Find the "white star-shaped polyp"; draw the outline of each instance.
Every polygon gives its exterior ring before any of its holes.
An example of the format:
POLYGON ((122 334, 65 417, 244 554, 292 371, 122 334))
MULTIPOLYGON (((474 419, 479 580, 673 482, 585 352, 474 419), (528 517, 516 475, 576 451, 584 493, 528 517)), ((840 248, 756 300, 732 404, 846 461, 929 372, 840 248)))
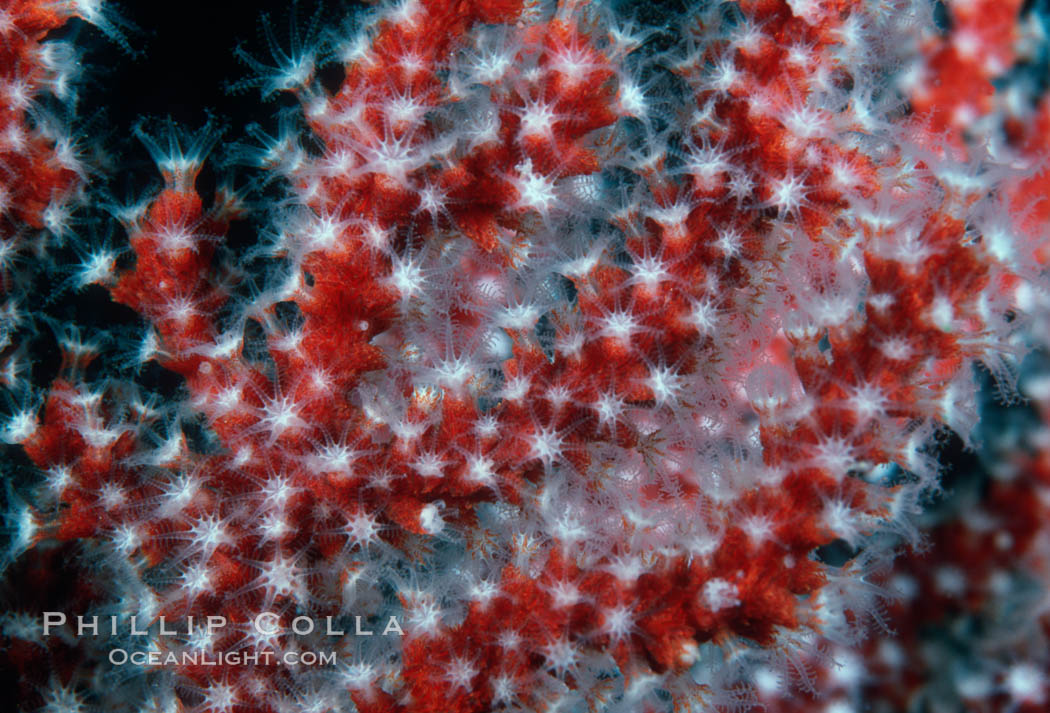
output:
POLYGON ((560 48, 554 52, 554 56, 550 65, 552 69, 562 74, 574 84, 584 79, 593 65, 587 51, 582 46, 574 45, 560 48))
POLYGON ((668 206, 655 207, 647 210, 646 215, 662 227, 666 231, 678 234, 684 234, 686 222, 694 206, 688 202, 681 199, 668 206))
POLYGON ((912 353, 912 349, 907 339, 903 337, 895 336, 886 339, 879 345, 879 349, 887 358, 897 361, 902 361, 908 359, 912 353))
POLYGON ((670 276, 662 261, 654 256, 648 256, 636 259, 631 269, 632 275, 631 282, 642 286, 651 293, 663 282, 668 280, 670 276))
POLYGON ((102 284, 107 282, 112 278, 116 265, 117 255, 109 250, 99 249, 87 256, 81 264, 77 281, 80 287, 85 287, 91 284, 102 284))
POLYGON ((3 94, 6 96, 8 105, 15 109, 23 109, 30 104, 32 96, 32 89, 27 79, 20 77, 16 77, 8 80, 7 85, 3 87, 3 94))
POLYGON ((359 661, 348 665, 340 670, 338 676, 341 682, 348 688, 355 690, 364 690, 370 688, 372 684, 378 676, 374 665, 366 662, 359 661))
POLYGON ((742 235, 734 228, 718 231, 718 239, 715 244, 727 259, 738 255, 742 244, 742 235))
POLYGON ((494 462, 484 455, 473 455, 468 457, 467 462, 467 477, 470 481, 484 484, 488 484, 492 483, 495 477, 494 462))
POLYGON ((702 146, 691 151, 686 164, 686 168, 693 177, 697 184, 704 189, 716 188, 719 184, 715 181, 730 167, 727 155, 718 147, 702 146))
POLYGON ((602 327, 600 333, 603 336, 611 338, 625 345, 629 344, 631 337, 638 329, 639 325, 630 312, 620 310, 616 310, 602 320, 602 327))
POLYGON ((1024 662, 1013 665, 1007 672, 1003 683, 1012 700, 1016 703, 1021 703, 1041 705, 1046 701, 1046 676, 1035 666, 1030 663, 1024 662))
POLYGON ((198 492, 199 484, 195 478, 189 477, 180 477, 162 486, 163 495, 162 496, 163 502, 160 513, 163 517, 170 517, 185 508, 194 498, 198 492))
POLYGON ((745 19, 736 29, 732 35, 732 46, 747 52, 753 52, 759 47, 766 36, 753 21, 749 19, 745 19))
POLYGON ((709 76, 709 83, 712 88, 720 92, 726 92, 734 86, 740 78, 741 74, 736 68, 733 58, 728 56, 723 56, 717 60, 709 76))
POLYGON ((196 236, 191 229, 186 226, 177 224, 162 226, 155 234, 161 250, 167 252, 176 252, 184 250, 195 250, 197 241, 196 236))
POLYGON ((45 473, 45 477, 48 489, 54 494, 60 494, 72 481, 72 468, 68 465, 63 464, 49 468, 45 473))
POLYGON ((621 75, 618 90, 619 107, 622 114, 633 117, 642 118, 648 114, 647 98, 643 88, 631 77, 621 75))
POLYGON ((518 206, 522 208, 535 210, 543 216, 548 215, 557 202, 557 198, 554 180, 547 176, 533 171, 531 159, 527 160, 516 167, 517 176, 512 178, 512 182, 519 193, 518 206))
POLYGON ((848 403, 861 420, 865 423, 881 415, 888 404, 888 399, 880 388, 871 384, 864 384, 855 388, 848 398, 848 403))
POLYGON ((225 683, 212 683, 205 691, 205 707, 210 710, 220 712, 231 711, 237 705, 238 701, 235 691, 231 686, 225 683))
POLYGON ((817 465, 826 469, 833 478, 840 480, 845 476, 848 469, 854 465, 855 457, 852 446, 846 439, 839 437, 826 439, 816 447, 815 460, 817 465))
POLYGON ((512 651, 518 648, 522 642, 522 638, 520 634, 513 630, 505 630, 500 633, 497 639, 498 645, 505 651, 512 651))
POLYGON ((615 641, 624 639, 629 634, 633 627, 634 617, 630 609, 624 606, 620 605, 611 609, 605 616, 604 630, 615 641))
POLYGON ((276 396, 272 399, 264 401, 260 423, 270 434, 271 438, 276 439, 287 432, 296 430, 304 426, 304 421, 299 417, 295 402, 292 398, 284 396, 276 396))
POLYGON ((446 464, 439 454, 431 452, 424 452, 419 455, 418 459, 411 464, 414 470, 425 478, 437 478, 443 476, 443 470, 446 464))
POLYGON ((705 298, 693 302, 689 320, 696 328, 701 335, 707 335, 713 333, 717 327, 719 322, 718 317, 718 310, 709 298, 705 298))
POLYGON ((439 535, 445 528, 445 521, 442 516, 441 509, 438 504, 432 503, 428 503, 420 510, 419 520, 421 529, 428 534, 433 535, 439 535))
POLYGON ((526 107, 522 115, 520 130, 520 136, 535 136, 548 137, 552 135, 555 121, 555 114, 551 106, 540 102, 530 102, 526 107))
POLYGON ((470 684, 472 679, 477 675, 478 671, 469 661, 459 658, 454 658, 448 665, 446 673, 446 678, 452 685, 453 689, 461 687, 469 691, 471 688, 470 684))
POLYGON ((488 604, 499 592, 499 588, 496 582, 482 579, 473 583, 470 588, 470 598, 474 601, 484 604, 488 604))
POLYGON ((287 501, 296 490, 289 482, 287 478, 283 476, 278 475, 269 478, 260 490, 262 496, 267 507, 279 509, 283 508, 287 501))
POLYGON ((121 487, 115 483, 105 483, 99 489, 99 501, 106 510, 113 510, 123 505, 127 498, 127 495, 121 487))
POLYGON ((713 612, 736 606, 740 604, 737 587, 727 580, 716 578, 705 583, 702 594, 703 602, 708 609, 713 612))
POLYGON ((777 208, 781 216, 796 214, 806 200, 805 185, 805 180, 791 172, 783 177, 772 181, 769 186, 770 196, 768 202, 770 206, 777 208))
POLYGON ((740 526, 747 536, 752 546, 756 547, 771 537, 773 528, 772 523, 766 516, 758 515, 752 515, 743 519, 740 526))
POLYGON ((428 185, 419 190, 420 201, 419 205, 419 209, 432 215, 436 215, 444 209, 448 198, 445 193, 435 186, 428 185))
POLYGON ((364 548, 378 540, 379 527, 377 519, 370 513, 364 511, 360 511, 347 517, 347 526, 343 529, 351 544, 360 548, 364 548))
POLYGON ((490 680, 493 690, 493 701, 498 704, 503 704, 510 703, 515 697, 515 688, 513 679, 508 674, 502 673, 490 680))
POLYGON ((429 595, 421 594, 416 597, 407 608, 406 615, 413 632, 422 634, 435 632, 441 621, 441 610, 429 595))
POLYGON ((49 690, 45 694, 45 705, 39 709, 45 713, 81 713, 87 709, 85 703, 72 687, 72 681, 68 688, 59 683, 57 679, 52 679, 49 690))
POLYGON ((476 371, 469 359, 462 357, 456 357, 449 359, 441 360, 436 363, 434 368, 440 384, 453 390, 461 389, 472 379, 476 371))
POLYGON ((474 429, 478 436, 485 438, 490 438, 499 434, 499 423, 495 417, 489 414, 484 414, 475 423, 474 429))
POLYGON ((326 445, 313 455, 312 459, 318 471, 325 473, 334 473, 344 475, 350 475, 358 456, 358 452, 342 443, 325 444, 326 445))
POLYGON ((186 570, 183 576, 183 586, 189 592, 191 596, 196 596, 208 591, 211 585, 210 578, 210 574, 205 564, 199 563, 186 570))
POLYGON ((224 529, 221 521, 214 517, 209 515, 196 520, 190 530, 193 547, 204 553, 208 557, 221 545, 229 543, 231 539, 224 529))
POLYGON ((612 392, 606 392, 599 395, 593 407, 598 413, 600 421, 604 426, 615 422, 623 412, 626 405, 625 401, 612 392))
POLYGON ((785 126, 795 135, 805 139, 821 136, 826 132, 827 116, 808 106, 792 107, 784 120, 785 126))
POLYGON ((291 531, 291 527, 287 522, 283 513, 277 512, 273 512, 265 514, 259 526, 263 542, 274 541, 278 541, 291 531))
POLYGON ((282 553, 276 552, 270 561, 263 563, 260 574, 261 584, 265 591, 268 598, 272 599, 278 596, 297 596, 301 593, 302 587, 301 575, 303 570, 298 567, 293 559, 285 557, 282 553))
POLYGON ((511 66, 512 62, 512 55, 502 48, 497 51, 487 51, 474 58, 471 68, 471 72, 476 82, 483 84, 493 83, 500 80, 511 66))
POLYGON ((554 584, 551 589, 552 601, 553 605, 557 608, 565 608, 573 606, 581 600, 581 594, 578 588, 572 582, 559 581, 554 584))
POLYGON ((537 306, 526 302, 527 303, 509 305, 502 308, 499 323, 500 326, 514 330, 525 330, 533 328, 541 315, 540 311, 537 306))
POLYGON ((561 455, 561 449, 563 441, 554 428, 539 428, 529 439, 530 454, 535 458, 543 462, 544 466, 548 466, 561 455))
POLYGON ((658 366, 651 369, 645 383, 652 392, 656 402, 661 405, 676 402, 683 385, 683 380, 667 366, 658 366))
POLYGON ((141 545, 141 538, 135 529, 131 525, 125 524, 117 527, 113 532, 112 541, 117 550, 122 554, 126 556, 134 552, 141 545))
POLYGON ((510 402, 522 400, 528 393, 531 385, 527 376, 517 375, 507 379, 502 390, 502 397, 510 402))
POLYGON ((399 293, 402 299, 406 299, 420 292, 423 288, 423 272, 419 263, 411 259, 402 259, 395 255, 392 260, 392 271, 389 279, 391 284, 399 293))
POLYGON ((826 502, 822 514, 822 521, 829 530, 852 546, 858 542, 860 535, 858 527, 860 518, 860 513, 855 512, 847 502, 837 499, 826 502))
POLYGON ((363 168, 372 172, 387 175, 401 185, 407 184, 407 175, 421 164, 420 158, 406 137, 385 139, 373 147, 366 147, 365 152, 369 162, 363 168))
POLYGON ((385 106, 385 112, 392 125, 405 124, 415 125, 426 111, 425 105, 416 97, 410 94, 396 96, 390 99, 385 106))
POLYGON ((576 646, 567 638, 563 637, 544 645, 543 652, 548 668, 553 670, 557 676, 563 676, 574 670, 578 662, 579 652, 576 646))

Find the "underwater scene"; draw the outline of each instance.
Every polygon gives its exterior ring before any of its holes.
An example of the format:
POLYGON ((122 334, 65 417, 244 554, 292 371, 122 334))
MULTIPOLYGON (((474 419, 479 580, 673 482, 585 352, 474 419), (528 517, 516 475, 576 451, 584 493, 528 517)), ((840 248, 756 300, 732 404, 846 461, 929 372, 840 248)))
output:
POLYGON ((451 0, 145 3, 139 0, 0 0, 0 675, 6 711, 57 713, 1036 713, 1050 710, 1050 6, 1048 0, 451 0))

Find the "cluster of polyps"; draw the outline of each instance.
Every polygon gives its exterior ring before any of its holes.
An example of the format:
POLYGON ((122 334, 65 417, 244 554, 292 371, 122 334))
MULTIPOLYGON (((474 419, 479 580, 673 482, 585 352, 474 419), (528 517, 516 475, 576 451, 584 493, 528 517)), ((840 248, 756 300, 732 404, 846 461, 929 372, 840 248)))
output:
MULTIPOLYGON (((70 44, 63 42, 41 43, 46 33, 63 25, 76 11, 73 6, 57 3, 4 3, 0 8, 0 297, 4 300, 0 322, 0 349, 6 353, 0 368, 0 385, 18 391, 28 366, 15 338, 26 317, 20 304, 26 286, 16 270, 18 263, 34 250, 39 250, 69 233, 69 220, 85 176, 74 139, 54 114, 36 101, 46 95, 53 108, 60 109, 76 101, 73 82, 77 61, 70 44)), ((17 438, 20 426, 16 420, 8 424, 8 441, 17 438)))
MULTIPOLYGON (((1015 336, 1044 299, 1036 280, 1043 216, 1028 200, 1040 182, 1022 170, 1039 153, 1025 111, 1006 112, 985 96, 946 115, 937 79, 968 68, 980 90, 1012 57, 1014 11, 995 33, 978 23, 966 41, 939 35, 923 2, 751 2, 700 6, 678 47, 596 5, 409 1, 383 11, 325 49, 346 71, 334 92, 315 81, 316 49, 281 55, 259 80, 265 92, 292 91, 301 99, 303 122, 238 153, 271 172, 287 190, 257 247, 239 256, 222 245, 227 226, 255 208, 227 190, 206 205, 192 186, 214 136, 173 130, 145 138, 166 181, 162 192, 119 214, 136 258, 132 269, 87 275, 149 323, 128 362, 154 361, 185 379, 186 400, 161 403, 124 378, 87 379, 93 349, 67 332, 65 369, 39 412, 13 416, 6 430, 45 475, 24 518, 23 546, 45 538, 84 541, 105 577, 88 597, 110 617, 223 618, 223 630, 141 644, 166 649, 288 651, 304 641, 252 630, 257 617, 399 619, 406 636, 306 643, 340 647, 340 662, 330 670, 142 666, 123 696, 175 710, 331 710, 455 712, 529 709, 659 710, 746 703, 757 664, 788 670, 810 655, 818 635, 846 647, 879 598, 866 578, 936 483, 937 465, 925 446, 941 425, 968 436, 975 418, 971 365, 979 359, 996 368, 1021 347, 1015 336), (856 555, 830 567, 814 553, 832 543, 856 555)), ((106 696, 90 682, 129 675, 101 664, 57 678, 45 698, 55 707, 106 696)), ((70 643, 38 638, 47 651, 70 643)))

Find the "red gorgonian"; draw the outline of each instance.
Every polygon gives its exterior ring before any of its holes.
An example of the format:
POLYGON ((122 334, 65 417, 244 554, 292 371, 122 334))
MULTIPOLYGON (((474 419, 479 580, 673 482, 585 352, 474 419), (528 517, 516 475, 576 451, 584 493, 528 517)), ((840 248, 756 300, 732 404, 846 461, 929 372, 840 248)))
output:
MULTIPOLYGON (((79 246, 80 262, 56 268, 73 288, 99 284, 143 319, 140 338, 105 342, 71 324, 56 325, 64 360, 57 380, 34 386, 10 343, 3 373, 13 398, 3 437, 20 447, 43 476, 12 502, 12 563, 27 549, 54 559, 58 542, 80 542, 66 627, 43 635, 28 612, 8 614, 9 663, 23 673, 24 697, 52 710, 278 711, 707 710, 755 704, 756 670, 800 679, 823 644, 850 648, 890 591, 872 579, 902 543, 917 538, 915 518, 939 479, 932 443, 946 428, 968 440, 977 420, 973 365, 981 362, 1007 385, 1045 311, 1047 102, 1015 85, 995 91, 1028 36, 1018 28, 1019 0, 952 3, 949 29, 938 29, 932 5, 918 0, 768 0, 698 4, 685 27, 652 28, 603 3, 409 0, 362 16, 352 28, 275 54, 275 66, 247 56, 263 94, 293 93, 301 109, 230 153, 269 177, 258 186, 201 197, 193 184, 219 133, 145 124, 139 131, 165 180, 162 191, 109 211, 124 227, 131 253, 79 246), (201 665, 183 653, 336 650, 333 666, 201 665), (181 377, 180 399, 148 394, 132 376, 150 361, 181 377), (267 226, 250 251, 223 245, 228 225, 252 217, 267 226), (178 655, 179 664, 116 665, 106 650, 178 655), (374 635, 293 632, 296 617, 374 635), (334 58, 345 73, 333 92, 316 78, 320 62, 334 58), (105 636, 77 639, 74 615, 99 616, 105 636), (91 367, 104 350, 120 352, 122 368, 100 373, 91 367), (267 613, 282 625, 271 636, 253 624, 267 613), (403 632, 379 633, 392 616, 403 632)), ((58 76, 42 33, 62 19, 58 3, 14 2, 1 14, 10 101, 4 116, 3 283, 16 327, 24 260, 48 261, 33 245, 79 241, 61 202, 90 183, 67 142, 23 115, 33 95, 58 76)))

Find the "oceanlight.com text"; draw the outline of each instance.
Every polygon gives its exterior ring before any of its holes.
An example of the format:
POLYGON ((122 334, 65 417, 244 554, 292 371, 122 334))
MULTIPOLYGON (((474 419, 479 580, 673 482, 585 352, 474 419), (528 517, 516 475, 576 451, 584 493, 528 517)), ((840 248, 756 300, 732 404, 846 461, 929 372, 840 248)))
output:
POLYGON ((257 651, 203 652, 202 651, 164 652, 155 650, 130 652, 121 648, 116 648, 109 652, 108 661, 115 666, 131 665, 156 667, 165 666, 276 666, 331 666, 336 664, 337 656, 334 651, 287 651, 279 654, 271 650, 257 651))

